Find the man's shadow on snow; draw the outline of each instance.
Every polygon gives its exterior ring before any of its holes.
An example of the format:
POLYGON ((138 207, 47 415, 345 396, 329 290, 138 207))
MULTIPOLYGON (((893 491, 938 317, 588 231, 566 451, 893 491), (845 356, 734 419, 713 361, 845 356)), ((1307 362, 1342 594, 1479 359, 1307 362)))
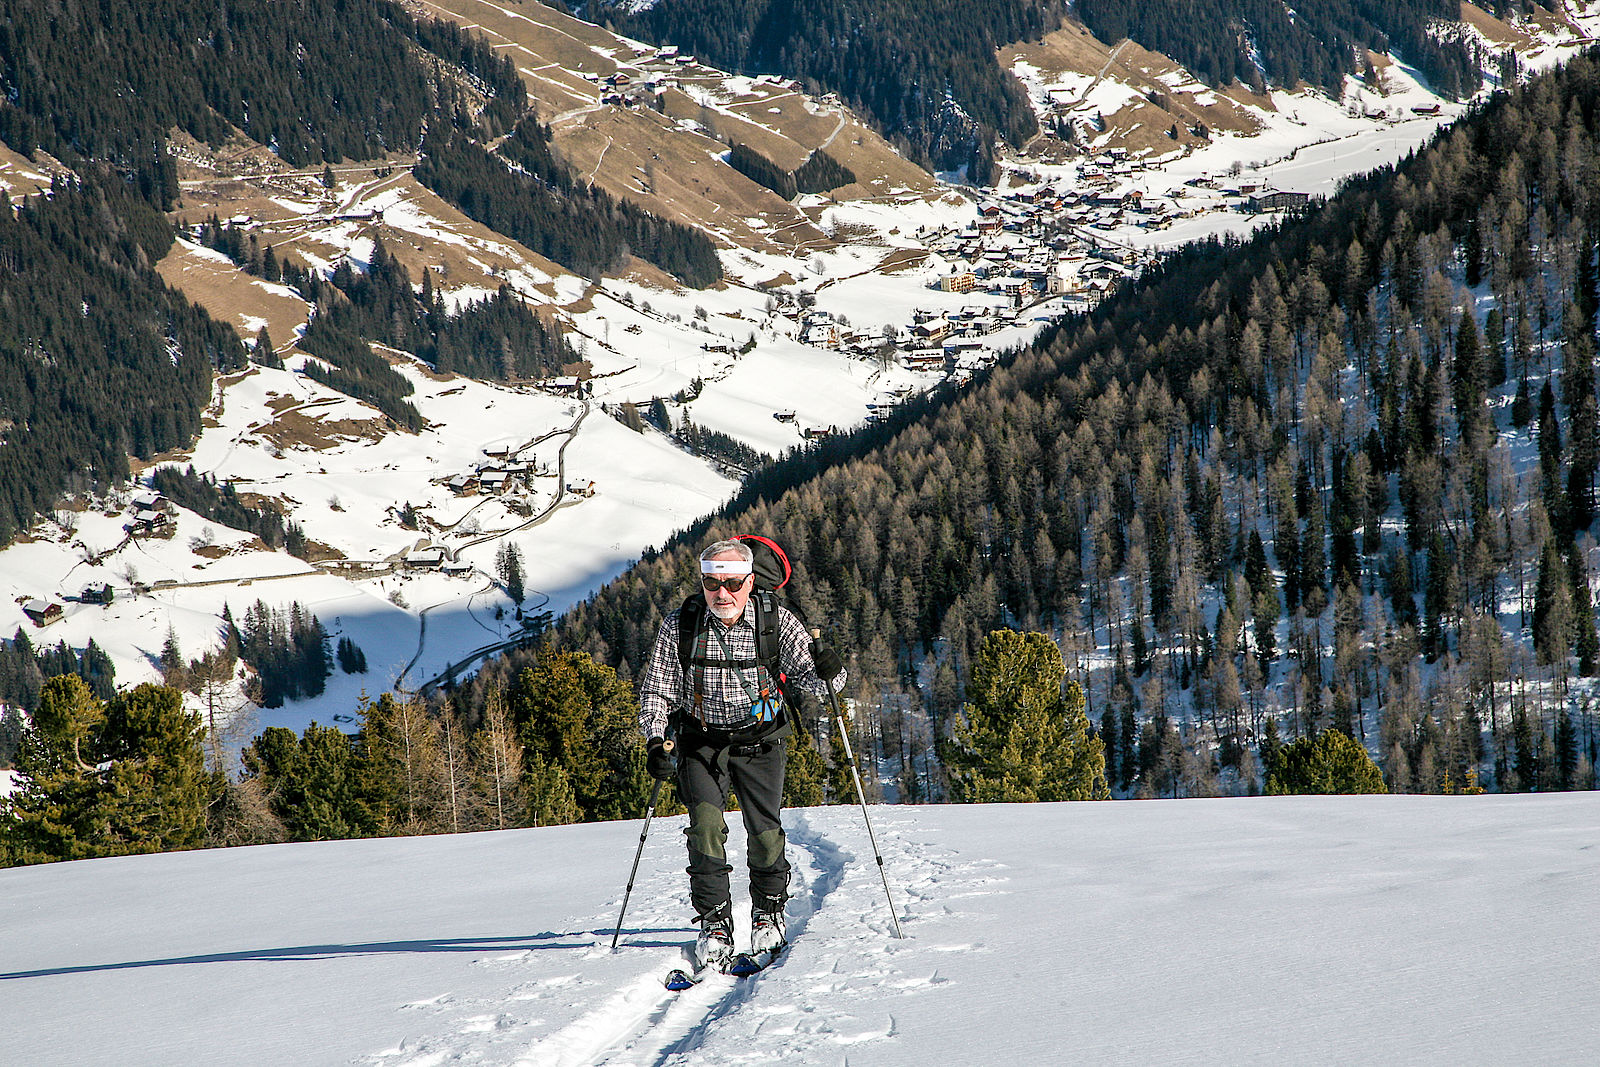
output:
MULTIPOLYGON (((266 961, 313 961, 352 956, 439 952, 472 953, 587 949, 607 945, 614 928, 582 932, 546 932, 518 937, 442 938, 245 950, 126 962, 76 965, 0 973, 0 981, 179 965, 266 961)), ((682 940, 634 940, 640 934, 668 935, 686 932, 688 928, 628 929, 623 930, 625 946, 643 948, 681 947, 682 940)))

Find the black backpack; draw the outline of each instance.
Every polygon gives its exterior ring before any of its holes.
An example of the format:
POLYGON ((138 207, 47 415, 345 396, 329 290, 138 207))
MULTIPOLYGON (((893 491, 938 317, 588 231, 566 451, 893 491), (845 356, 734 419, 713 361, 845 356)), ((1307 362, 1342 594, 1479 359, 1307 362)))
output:
MULTIPOLYGON (((776 685, 782 698, 780 713, 771 723, 759 723, 763 734, 773 732, 786 724, 790 702, 786 676, 780 671, 779 608, 784 600, 777 594, 792 578, 792 568, 785 552, 772 540, 756 535, 736 535, 731 539, 745 542, 753 552, 754 584, 750 599, 755 608, 757 656, 755 660, 729 660, 708 656, 698 658, 694 656, 697 639, 705 620, 706 606, 704 598, 698 591, 689 595, 679 609, 678 650, 680 670, 686 674, 696 665, 734 669, 762 668, 776 685)), ((696 718, 691 708, 689 718, 696 718)))

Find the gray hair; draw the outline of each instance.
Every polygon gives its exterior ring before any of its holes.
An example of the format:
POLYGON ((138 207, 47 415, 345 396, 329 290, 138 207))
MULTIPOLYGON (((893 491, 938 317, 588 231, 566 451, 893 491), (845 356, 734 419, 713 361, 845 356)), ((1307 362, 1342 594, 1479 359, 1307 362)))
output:
POLYGON ((747 544, 738 540, 728 539, 717 541, 705 548, 700 555, 700 560, 707 560, 731 552, 736 554, 743 561, 749 563, 753 562, 753 552, 747 544))

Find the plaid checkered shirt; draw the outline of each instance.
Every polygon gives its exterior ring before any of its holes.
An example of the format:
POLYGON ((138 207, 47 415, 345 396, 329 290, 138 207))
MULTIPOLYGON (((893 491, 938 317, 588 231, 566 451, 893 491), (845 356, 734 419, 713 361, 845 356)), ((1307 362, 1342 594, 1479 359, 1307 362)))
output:
MULTIPOLYGON (((693 697, 692 669, 681 668, 678 653, 680 611, 674 610, 665 619, 638 682, 641 730, 648 737, 664 736, 672 710, 690 707, 693 697)), ((709 726, 735 728, 751 720, 752 689, 759 691, 758 669, 741 670, 707 665, 704 669, 704 688, 699 714, 709 726)), ((803 624, 791 611, 778 607, 779 668, 787 677, 790 688, 798 687, 821 698, 826 696, 826 684, 817 676, 810 651, 810 638, 803 624)), ((713 635, 708 637, 708 654, 711 658, 754 661, 757 657, 757 633, 755 625, 755 606, 753 598, 733 626, 725 628, 708 610, 703 617, 721 631, 722 642, 713 635)), ((835 692, 844 684, 845 671, 834 680, 835 692)))

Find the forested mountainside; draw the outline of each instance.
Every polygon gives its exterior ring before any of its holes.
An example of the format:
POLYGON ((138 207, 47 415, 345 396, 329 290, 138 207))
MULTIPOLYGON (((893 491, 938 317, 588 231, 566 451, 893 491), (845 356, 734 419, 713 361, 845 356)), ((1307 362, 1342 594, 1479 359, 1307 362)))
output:
MULTIPOLYGON (((1292 7, 1270 0, 1229 0, 1208 6, 1205 18, 1196 18, 1194 6, 1182 0, 1148 0, 1133 5, 1122 0, 1079 0, 1074 12, 1097 37, 1110 43, 1128 36, 1149 49, 1167 54, 1212 85, 1243 81, 1259 91, 1268 82, 1290 88, 1302 80, 1337 94, 1343 75, 1360 72, 1367 64, 1366 52, 1391 53, 1424 73, 1438 93, 1457 100, 1481 85, 1478 45, 1470 36, 1441 31, 1440 24, 1458 24, 1461 18, 1458 0, 1307 0, 1292 7)), ((1484 5, 1499 14, 1518 5, 1503 1, 1484 5)))
POLYGON ((1037 121, 1020 83, 997 63, 996 50, 1005 44, 1037 37, 1059 27, 1066 5, 1058 0, 988 0, 982 4, 956 0, 663 0, 641 11, 612 0, 594 0, 578 7, 587 16, 629 35, 691 51, 725 69, 753 73, 781 73, 836 93, 858 111, 873 118, 912 158, 944 170, 966 166, 973 180, 988 182, 992 178, 995 136, 1017 145, 1037 131, 1037 121))
POLYGON ((200 409, 210 396, 211 372, 242 367, 247 353, 232 328, 220 325, 163 283, 152 267, 173 240, 168 222, 131 183, 100 164, 83 169, 79 180, 57 182, 53 196, 12 204, 0 194, 0 481, 0 543, 9 542, 62 493, 127 478, 130 456, 145 458, 188 441, 200 427, 200 409))
MULTIPOLYGON (((241 130, 295 167, 427 151, 419 170, 470 213, 505 221, 513 236, 586 274, 617 266, 630 251, 704 286, 721 274, 714 248, 704 234, 587 190, 549 150, 547 132, 532 121, 519 126, 527 101, 512 63, 452 23, 417 20, 385 0, 242 0, 223 6, 180 0, 149 4, 115 0, 56 5, 0 1, 0 141, 32 157, 45 152, 76 175, 58 182, 55 194, 0 214, 6 271, 0 274, 0 414, 6 430, 0 445, 0 543, 8 542, 65 491, 125 479, 130 455, 145 459, 193 438, 214 372, 242 368, 247 353, 232 328, 214 322, 165 285, 150 266, 170 248, 174 233, 167 215, 180 193, 166 138, 174 128, 215 146, 241 130), (496 155, 481 147, 513 130, 496 155), (423 145, 429 128, 441 131, 434 150, 423 145)), ((330 279, 227 234, 213 219, 198 235, 258 275, 294 286, 322 312, 301 345, 327 364, 311 368, 327 384, 373 403, 405 428, 421 424, 405 396, 410 387, 367 343, 373 340, 414 351, 441 369, 496 378, 549 372, 569 361, 572 352, 554 331, 506 293, 450 315, 430 291, 416 297, 403 267, 377 256, 371 275, 346 270, 330 279)))
POLYGON ((851 693, 871 708, 885 753, 902 757, 908 796, 938 794, 936 763, 913 746, 922 714, 945 739, 978 645, 993 627, 1041 628, 1058 635, 1105 743, 1112 780, 1124 793, 1206 792, 1255 777, 1260 746, 1330 726, 1362 738, 1381 754, 1388 783, 1397 790, 1528 789, 1591 785, 1597 738, 1588 676, 1598 669, 1590 586, 1600 434, 1595 377, 1600 62, 1592 53, 1495 99, 1403 164, 1351 181, 1333 200, 1252 239, 1191 246, 976 386, 886 439, 882 427, 781 465, 723 512, 640 564, 565 619, 558 640, 637 673, 663 614, 684 595, 695 545, 710 529, 775 535, 798 563, 793 601, 852 655, 851 693))
POLYGON ((219 143, 235 127, 297 166, 418 149, 433 109, 455 97, 455 82, 436 73, 423 50, 469 72, 512 119, 520 108, 520 81, 512 65, 447 22, 417 21, 388 0, 301 0, 289 4, 251 0, 221 5, 184 0, 91 0, 67 5, 5 0, 0 3, 0 139, 18 151, 44 150, 70 164, 81 157, 128 163, 156 158, 171 128, 184 130, 203 142, 219 143))

